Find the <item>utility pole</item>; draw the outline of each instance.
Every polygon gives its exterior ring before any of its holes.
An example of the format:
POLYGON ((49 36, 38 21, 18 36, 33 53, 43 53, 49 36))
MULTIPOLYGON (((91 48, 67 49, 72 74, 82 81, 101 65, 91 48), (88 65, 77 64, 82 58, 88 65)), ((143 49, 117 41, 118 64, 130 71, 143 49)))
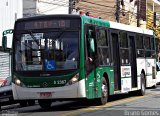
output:
POLYGON ((137 0, 137 27, 140 27, 140 2, 141 1, 137 0))
POLYGON ((116 10, 115 15, 117 23, 118 22, 120 22, 120 0, 116 0, 116 10))
POLYGON ((69 14, 72 14, 73 10, 75 9, 76 1, 77 0, 69 0, 69 14))
POLYGON ((154 12, 153 19, 153 25, 154 29, 156 26, 156 14, 158 13, 154 12))
POLYGON ((69 14, 71 14, 73 9, 72 1, 74 0, 69 0, 69 14))

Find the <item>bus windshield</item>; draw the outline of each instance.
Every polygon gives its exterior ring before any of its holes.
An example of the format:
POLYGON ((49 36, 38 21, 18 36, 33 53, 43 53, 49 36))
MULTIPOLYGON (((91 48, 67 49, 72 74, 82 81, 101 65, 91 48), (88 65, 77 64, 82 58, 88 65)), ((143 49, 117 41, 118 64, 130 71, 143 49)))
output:
POLYGON ((42 31, 36 32, 38 31, 33 32, 31 31, 25 31, 22 33, 16 35, 15 50, 15 66, 16 64, 15 70, 18 71, 55 71, 59 70, 76 69, 78 68, 79 57, 79 53, 78 49, 79 45, 79 32, 77 31, 70 31, 62 30, 60 31, 42 31))

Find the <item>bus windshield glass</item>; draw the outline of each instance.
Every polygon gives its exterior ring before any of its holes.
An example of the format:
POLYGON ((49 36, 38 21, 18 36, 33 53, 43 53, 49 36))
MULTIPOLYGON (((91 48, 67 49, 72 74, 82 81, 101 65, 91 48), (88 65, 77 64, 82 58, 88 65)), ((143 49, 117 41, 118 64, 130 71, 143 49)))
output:
POLYGON ((79 38, 79 31, 57 30, 59 31, 39 31, 39 33, 36 29, 36 31, 25 31, 22 33, 16 34, 15 51, 15 66, 16 64, 15 70, 18 71, 54 71, 61 70, 76 69, 78 68, 79 56, 79 38))

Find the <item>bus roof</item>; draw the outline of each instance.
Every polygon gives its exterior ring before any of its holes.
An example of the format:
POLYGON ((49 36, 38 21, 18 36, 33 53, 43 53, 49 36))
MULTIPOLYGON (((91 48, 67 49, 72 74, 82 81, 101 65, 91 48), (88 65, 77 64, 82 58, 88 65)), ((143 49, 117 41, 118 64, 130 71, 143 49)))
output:
POLYGON ((83 22, 93 24, 101 26, 109 27, 110 28, 123 30, 133 32, 144 34, 151 35, 153 35, 153 30, 145 29, 138 27, 133 26, 120 23, 110 21, 97 18, 90 17, 88 16, 82 15, 82 17, 85 21, 83 22), (92 20, 92 23, 88 22, 91 20, 92 20))
POLYGON ((109 20, 110 24, 110 28, 123 30, 126 31, 134 32, 139 33, 151 35, 153 35, 153 30, 145 29, 142 28, 129 25, 119 23, 110 21, 109 20))
POLYGON ((55 15, 44 15, 31 17, 18 19, 17 22, 25 21, 30 20, 45 19, 57 18, 61 17, 66 18, 79 18, 81 17, 83 19, 84 23, 92 24, 102 26, 108 27, 110 28, 123 30, 133 32, 140 33, 144 34, 153 35, 153 31, 151 30, 141 28, 133 26, 120 23, 110 21, 97 18, 95 18, 83 15, 71 15, 63 14, 65 15, 59 14, 55 15))
POLYGON ((31 20, 44 19, 58 18, 60 17, 63 18, 80 18, 80 15, 73 15, 61 14, 58 14, 54 15, 44 15, 29 17, 17 19, 18 23, 20 21, 25 21, 28 20, 26 21, 31 20))
POLYGON ((84 23, 96 25, 100 26, 109 27, 110 27, 109 21, 108 20, 104 20, 99 18, 92 17, 84 15, 81 15, 81 17, 84 23))

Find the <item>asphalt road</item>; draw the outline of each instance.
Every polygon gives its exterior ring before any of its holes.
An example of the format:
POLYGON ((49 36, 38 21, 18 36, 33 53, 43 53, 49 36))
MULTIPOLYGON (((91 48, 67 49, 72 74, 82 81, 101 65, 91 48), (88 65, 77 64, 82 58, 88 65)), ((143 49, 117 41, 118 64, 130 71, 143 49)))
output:
POLYGON ((5 115, 3 114, 10 114, 8 116, 160 116, 160 86, 159 86, 155 89, 147 89, 146 94, 145 96, 137 96, 132 93, 133 94, 122 94, 118 95, 110 96, 109 102, 105 105, 101 106, 96 106, 96 105, 92 103, 88 103, 87 101, 72 101, 58 102, 54 102, 52 103, 52 107, 48 109, 43 109, 37 104, 33 106, 23 107, 21 107, 17 104, 5 106, 2 107, 2 112, 0 112, 2 116, 7 116, 5 115))

